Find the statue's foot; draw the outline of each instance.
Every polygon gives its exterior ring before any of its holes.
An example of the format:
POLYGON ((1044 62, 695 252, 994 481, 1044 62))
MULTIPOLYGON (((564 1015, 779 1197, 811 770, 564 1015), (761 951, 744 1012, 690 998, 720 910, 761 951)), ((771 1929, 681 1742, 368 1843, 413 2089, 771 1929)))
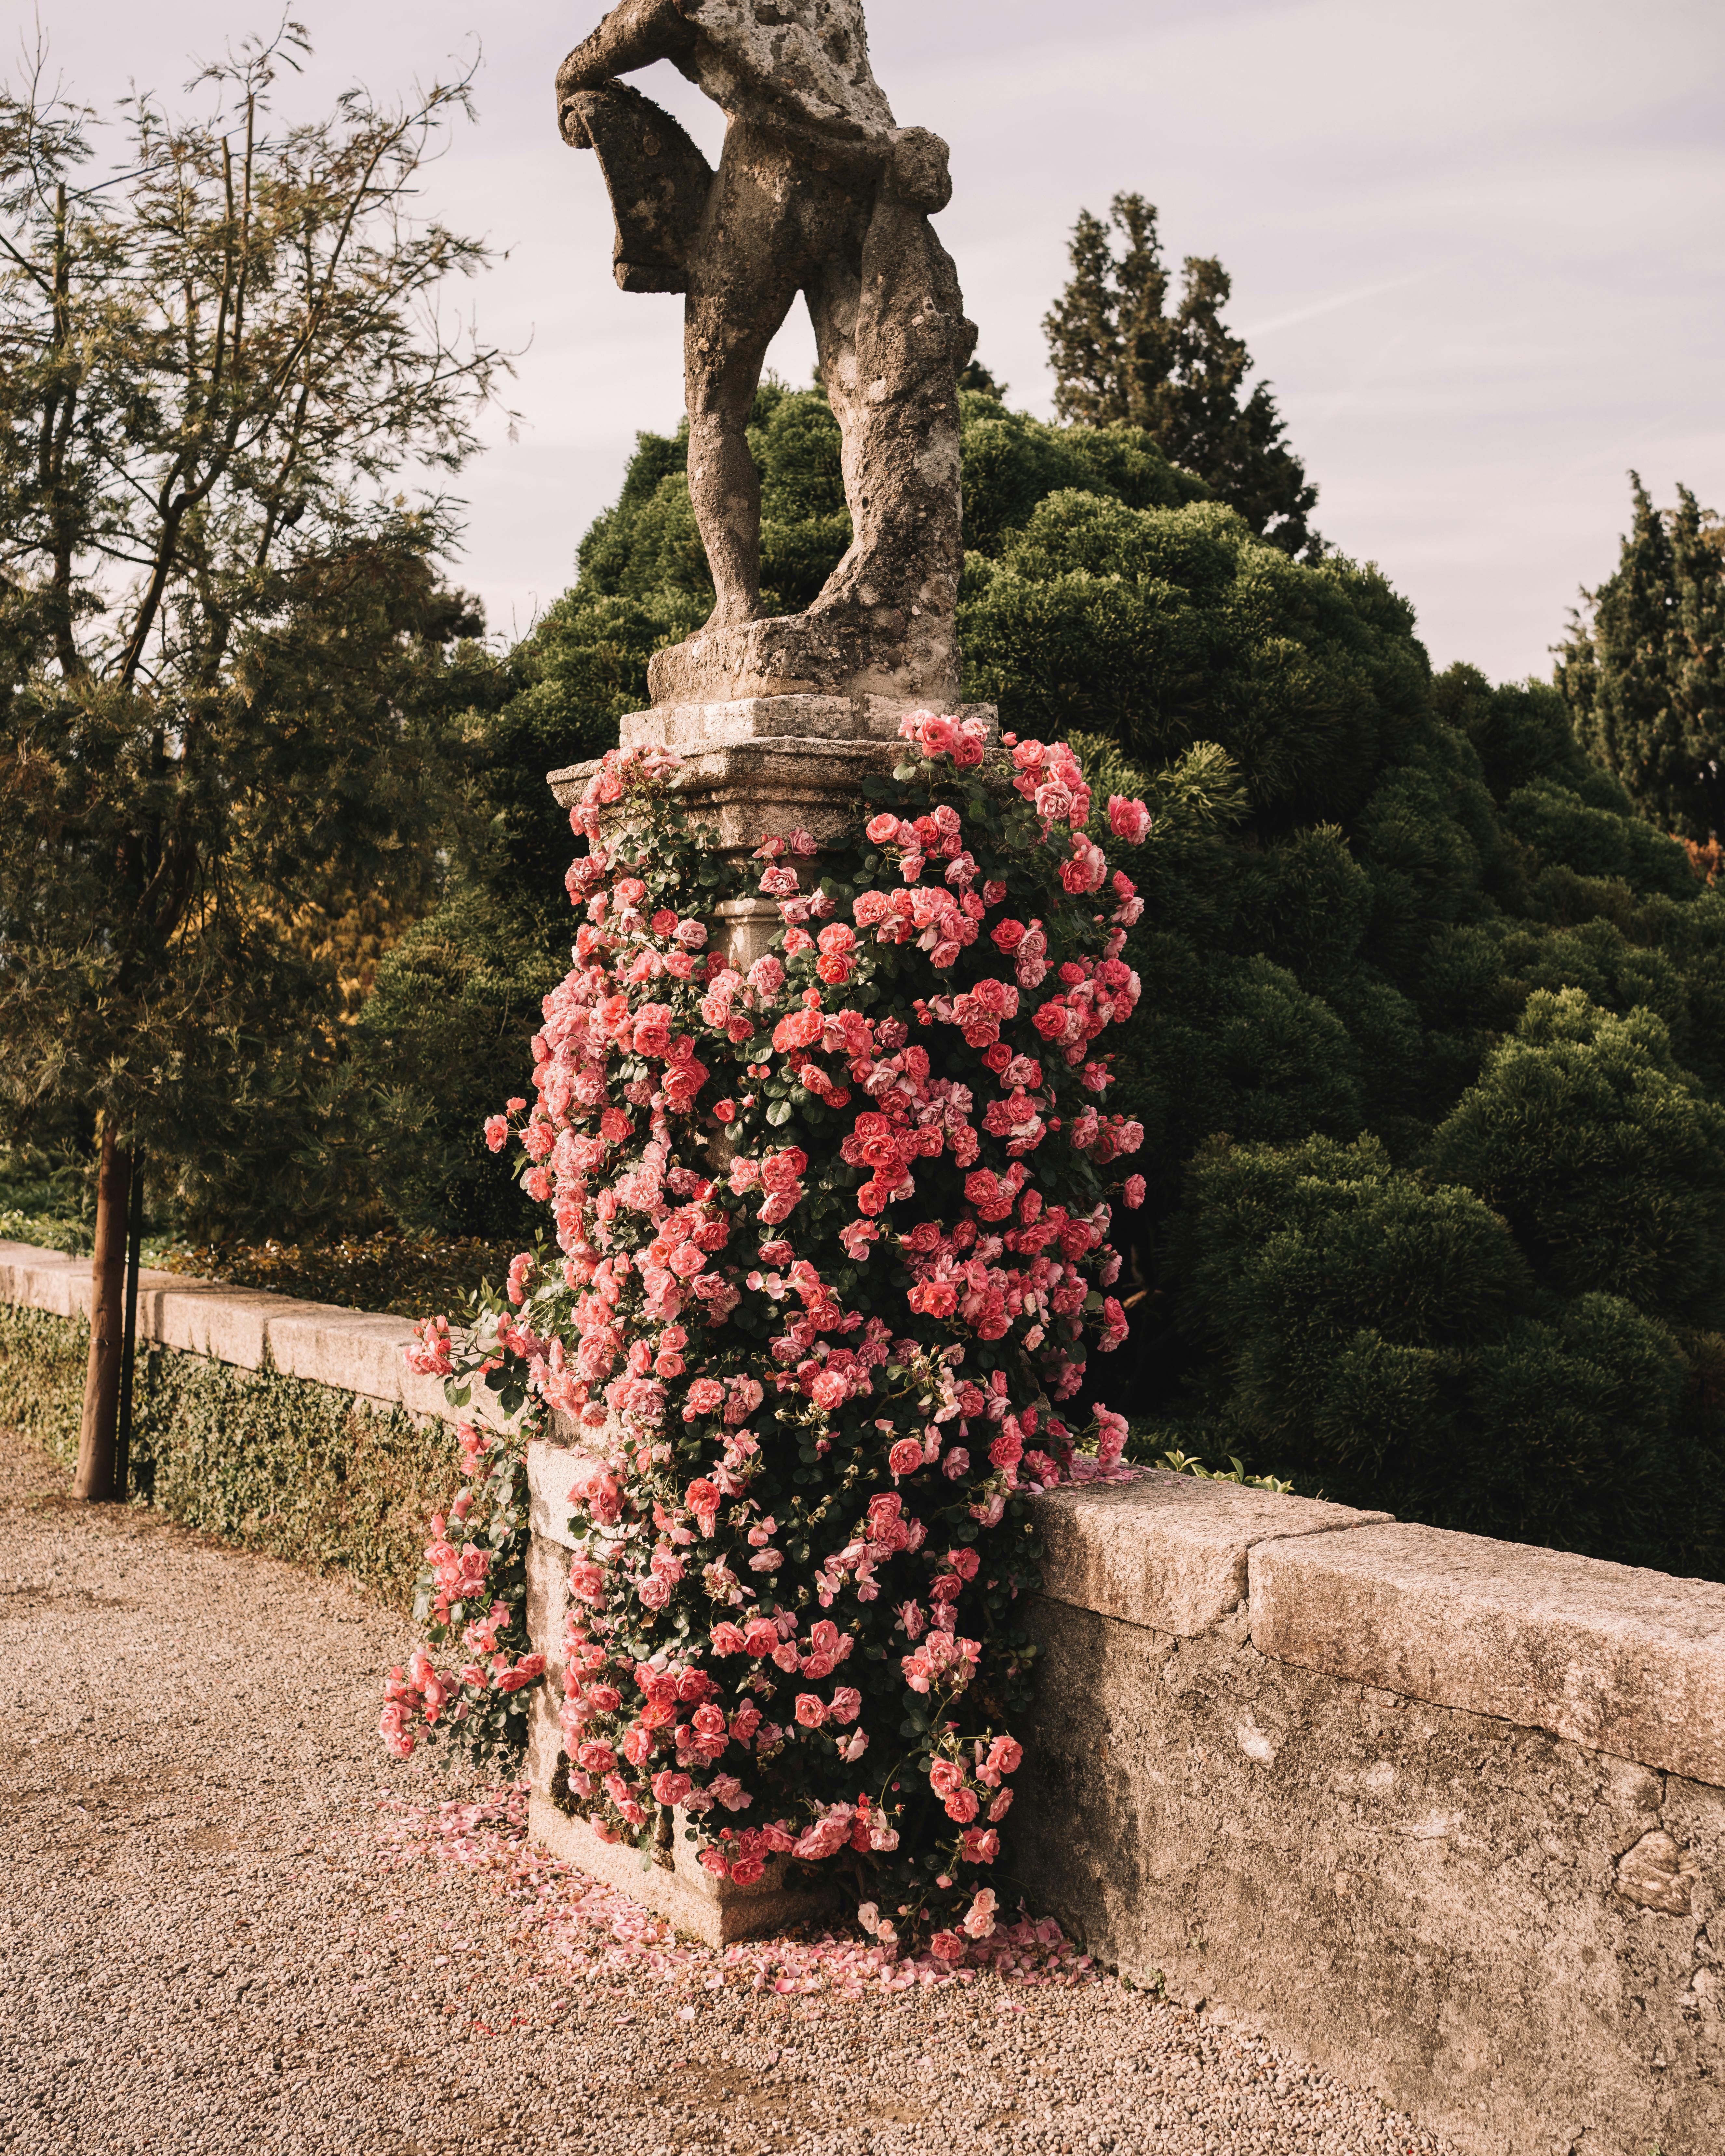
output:
POLYGON ((767 618, 765 611, 758 599, 752 601, 738 598, 721 599, 698 634, 703 635, 742 628, 754 621, 767 618))
POLYGON ((807 608, 804 618, 826 629, 854 628, 860 631, 869 629, 883 602, 870 587, 867 592, 859 588, 856 581, 847 578, 840 582, 829 581, 807 608))

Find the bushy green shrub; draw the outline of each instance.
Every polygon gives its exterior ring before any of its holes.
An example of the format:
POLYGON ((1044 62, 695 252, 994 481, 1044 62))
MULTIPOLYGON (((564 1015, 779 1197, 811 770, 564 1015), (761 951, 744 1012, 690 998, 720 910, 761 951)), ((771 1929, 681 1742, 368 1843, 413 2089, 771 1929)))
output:
POLYGON ((69 1140, 56 1146, 23 1143, 0 1144, 0 1239, 87 1253, 93 1246, 95 1197, 94 1162, 89 1149, 69 1140))
POLYGON ((1565 1298, 1543 1291, 1507 1223, 1474 1191, 1394 1168, 1380 1144, 1314 1138, 1289 1148, 1217 1147, 1194 1166, 1186 1294, 1188 1323, 1204 1344, 1209 1446, 1296 1477, 1297 1486, 1418 1520, 1688 1572, 1716 1568, 1722 1526, 1725 1433, 1709 1410, 1678 1335, 1623 1296, 1591 1291, 1565 1298))
POLYGON ((1675 1061, 1665 1025, 1644 1008, 1617 1019, 1574 988, 1533 994, 1513 1036, 1491 1052, 1479 1079, 1436 1132, 1427 1158, 1435 1177, 1475 1189, 1506 1223, 1541 1279, 1564 1295, 1600 1291, 1628 1299, 1652 1316, 1674 1322, 1705 1323, 1717 1313, 1725 1282, 1725 1113, 1675 1061))
POLYGON ((465 883, 434 916, 412 930, 380 968, 377 988, 358 1019, 352 1053, 357 1076, 372 1091, 368 1133, 393 1214, 402 1227, 414 1233, 500 1240, 528 1232, 530 1210, 507 1168, 485 1145, 481 1126, 522 1079, 525 1045, 540 1025, 542 1000, 560 978, 555 928, 539 913, 506 910, 506 898, 475 883, 465 883))

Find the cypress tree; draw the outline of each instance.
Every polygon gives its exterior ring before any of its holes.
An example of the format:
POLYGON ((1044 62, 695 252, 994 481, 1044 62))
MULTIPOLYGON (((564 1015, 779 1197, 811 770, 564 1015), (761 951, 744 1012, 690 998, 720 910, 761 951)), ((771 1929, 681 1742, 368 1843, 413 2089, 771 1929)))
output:
POLYGON ((1637 474, 1631 473, 1635 513, 1615 574, 1585 598, 1589 612, 1572 618, 1571 636, 1560 650, 1557 675, 1579 737, 1592 757, 1621 781, 1642 815, 1664 829, 1702 844, 1725 830, 1725 562, 1718 528, 1687 488, 1679 486, 1677 509, 1663 513, 1654 506, 1637 474))
POLYGON ((1199 475, 1259 534, 1297 557, 1320 558, 1324 544, 1308 522, 1318 491, 1286 442, 1286 428, 1268 383, 1245 384, 1253 364, 1246 346, 1221 320, 1232 283, 1217 258, 1186 257, 1178 305, 1168 313, 1169 276, 1163 259, 1156 208, 1137 193, 1116 195, 1107 223, 1081 210, 1069 249, 1074 275, 1043 324, 1056 378, 1055 409, 1068 422, 1094 427, 1127 424, 1145 429, 1173 463, 1199 475), (1122 242, 1117 253, 1110 227, 1122 242))

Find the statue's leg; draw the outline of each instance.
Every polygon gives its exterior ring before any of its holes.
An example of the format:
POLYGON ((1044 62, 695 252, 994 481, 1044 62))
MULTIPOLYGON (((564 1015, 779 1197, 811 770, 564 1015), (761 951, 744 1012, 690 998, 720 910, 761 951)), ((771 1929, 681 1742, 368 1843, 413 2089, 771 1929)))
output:
POLYGON ((901 615, 911 644, 920 641, 916 625, 952 622, 963 562, 957 376, 975 345, 975 327, 964 318, 955 268, 924 215, 884 194, 875 208, 860 249, 828 259, 808 290, 824 380, 845 437, 844 468, 854 542, 811 611, 890 609, 901 615))
POLYGON ((690 425, 688 472, 691 501, 717 595, 709 628, 732 626, 760 615, 760 480, 747 439, 747 423, 770 342, 786 317, 801 282, 803 267, 793 223, 733 128, 691 257, 685 316, 685 401, 690 425))

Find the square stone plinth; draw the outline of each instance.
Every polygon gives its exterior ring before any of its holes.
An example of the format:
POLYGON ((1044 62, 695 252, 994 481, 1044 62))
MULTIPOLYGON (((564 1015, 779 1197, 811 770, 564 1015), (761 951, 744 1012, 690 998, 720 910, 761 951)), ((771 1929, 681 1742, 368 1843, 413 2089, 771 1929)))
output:
MULTIPOLYGON (((530 1642, 547 1659, 546 1683, 532 1695, 526 1767, 530 1789, 529 1832, 533 1842, 670 1921, 678 1930, 715 1947, 773 1934, 828 1917, 834 1904, 832 1889, 781 1858, 769 1860, 761 1881, 746 1888, 714 1876, 698 1864, 696 1845, 683 1838, 688 1815, 674 1813, 675 1840, 667 1863, 649 1860, 644 1867, 641 1851, 629 1845, 607 1843, 584 1819, 566 1814, 551 1794, 562 1754, 558 1716, 565 1676, 564 1625, 568 1606, 567 1577, 571 1549, 569 1489, 579 1448, 541 1437, 527 1447, 527 1476, 531 1537, 529 1549, 527 1611, 530 1642)), ((553 1424, 559 1436, 567 1427, 553 1424)))
MULTIPOLYGON (((681 759, 672 785, 694 819, 714 829, 722 853, 746 855, 767 835, 805 828, 822 847, 842 844, 868 814, 862 783, 870 776, 889 773, 905 751, 897 732, 903 716, 929 706, 876 695, 794 694, 742 696, 709 702, 672 701, 622 718, 619 738, 624 747, 666 747, 681 759)), ((565 808, 576 804, 598 763, 592 761, 547 774, 554 798, 565 808)), ((952 715, 980 718, 998 753, 998 718, 993 706, 959 705, 952 715)))
POLYGON ((536 1792, 530 1799, 529 1835, 535 1844, 669 1920, 678 1931, 714 1947, 777 1935, 792 1928, 829 1918, 835 1902, 831 1891, 788 1877, 784 1859, 769 1860, 762 1880, 745 1888, 712 1876, 698 1864, 693 1845, 681 1839, 683 1815, 677 1815, 677 1839, 668 1865, 653 1858, 643 1864, 643 1852, 630 1845, 605 1842, 584 1820, 566 1815, 549 1797, 536 1792))

